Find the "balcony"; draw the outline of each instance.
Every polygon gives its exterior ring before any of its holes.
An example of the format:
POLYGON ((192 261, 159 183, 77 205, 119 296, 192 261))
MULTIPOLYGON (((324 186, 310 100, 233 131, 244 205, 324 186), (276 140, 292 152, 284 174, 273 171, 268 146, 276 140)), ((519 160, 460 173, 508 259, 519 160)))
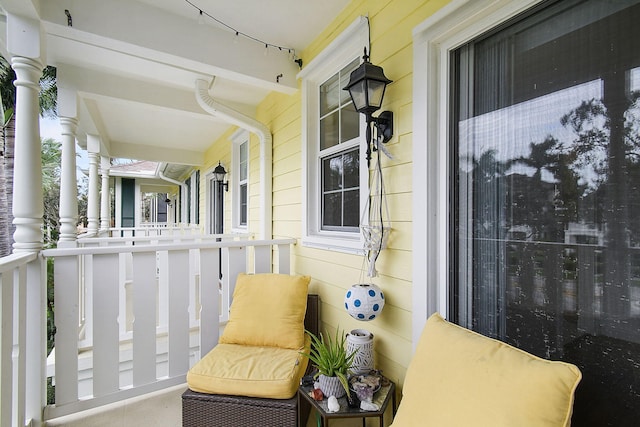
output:
POLYGON ((76 419, 89 416, 100 408, 111 408, 112 419, 131 416, 133 424, 125 423, 116 425, 140 425, 141 420, 133 421, 144 400, 167 413, 151 411, 173 425, 179 410, 179 390, 184 389, 185 375, 190 366, 217 343, 220 329, 226 322, 236 276, 241 272, 254 273, 269 272, 290 273, 290 249, 295 239, 251 240, 246 236, 183 233, 171 228, 150 228, 146 230, 110 230, 109 234, 125 237, 99 237, 79 239, 77 247, 42 250, 38 253, 17 253, 0 259, 1 309, 3 330, 1 348, 0 395, 1 399, 0 426, 40 425, 43 421, 50 425, 68 425, 62 417, 76 419), (56 335, 54 350, 48 355, 44 344, 46 332, 46 272, 48 259, 53 266, 56 335), (55 403, 46 404, 47 378, 55 388, 55 403))

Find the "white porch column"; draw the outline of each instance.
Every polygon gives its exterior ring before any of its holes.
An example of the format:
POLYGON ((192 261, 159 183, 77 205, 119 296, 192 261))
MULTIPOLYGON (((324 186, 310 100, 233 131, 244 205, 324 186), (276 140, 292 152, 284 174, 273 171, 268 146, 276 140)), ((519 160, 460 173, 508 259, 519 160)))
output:
POLYGON ((99 224, 98 211, 99 200, 98 177, 98 170, 99 154, 90 152, 88 153, 89 167, 89 177, 88 200, 87 212, 88 222, 88 233, 97 233, 99 224))
POLYGON ((13 57, 11 61, 17 77, 15 82, 16 92, 14 171, 13 215, 16 228, 14 235, 14 252, 36 252, 43 248, 43 241, 41 228, 43 223, 43 208, 41 150, 41 146, 39 130, 39 81, 43 68, 42 64, 36 59, 21 57, 13 57))
POLYGON ((77 235, 78 206, 77 197, 76 154, 75 146, 76 142, 77 119, 69 117, 61 117, 59 119, 62 129, 62 147, 61 170, 60 193, 60 204, 59 208, 60 216, 60 225, 59 246, 64 247, 75 246, 77 235))
POLYGON ((101 193, 100 218, 100 232, 106 232, 110 227, 110 211, 111 213, 110 204, 109 179, 110 165, 110 159, 105 156, 101 156, 101 166, 100 168, 102 176, 101 193))
MULTIPOLYGON (((13 212, 16 229, 14 235, 14 252, 38 252, 43 248, 42 228, 43 208, 41 150, 39 126, 39 81, 43 68, 40 24, 37 20, 13 14, 9 11, 6 15, 7 33, 7 50, 10 54, 12 67, 16 74, 15 138, 13 200, 13 212)), ((26 289, 23 288, 26 307, 24 315, 25 323, 25 364, 18 372, 18 385, 24 377, 23 387, 19 387, 21 396, 17 396, 18 401, 22 401, 24 412, 24 419, 20 413, 21 405, 18 405, 18 422, 27 421, 34 427, 42 426, 42 411, 46 398, 45 375, 46 345, 45 313, 46 293, 46 270, 42 258, 27 265, 26 289)))
POLYGON ((100 159, 99 150, 100 145, 99 138, 94 135, 87 135, 87 143, 89 166, 88 204, 87 208, 88 226, 88 232, 92 234, 97 234, 99 225, 99 219, 98 215, 99 209, 99 193, 98 164, 100 159))

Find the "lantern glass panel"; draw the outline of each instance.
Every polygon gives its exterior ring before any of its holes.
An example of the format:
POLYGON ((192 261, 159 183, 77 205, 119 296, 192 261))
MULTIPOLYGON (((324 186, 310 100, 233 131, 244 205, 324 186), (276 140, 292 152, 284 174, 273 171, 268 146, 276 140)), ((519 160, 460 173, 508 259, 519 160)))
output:
POLYGON ((349 91, 351 95, 353 102, 357 111, 359 111, 367 107, 367 98, 366 81, 362 80, 351 87, 349 91))
POLYGON ((369 80, 368 94, 369 102, 369 106, 372 107, 380 108, 384 94, 386 85, 384 82, 373 80, 369 80))
POLYGON ((219 182, 223 182, 225 177, 226 173, 222 167, 216 167, 214 170, 214 174, 215 180, 219 182))

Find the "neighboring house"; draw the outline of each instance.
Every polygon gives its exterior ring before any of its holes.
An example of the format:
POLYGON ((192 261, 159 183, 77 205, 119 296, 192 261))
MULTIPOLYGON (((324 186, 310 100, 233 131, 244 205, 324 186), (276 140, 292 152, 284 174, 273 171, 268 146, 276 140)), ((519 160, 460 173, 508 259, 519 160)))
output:
POLYGON ((199 184, 196 178, 199 174, 191 166, 169 165, 163 163, 147 161, 137 161, 128 163, 118 164, 109 166, 108 175, 114 179, 108 182, 112 197, 110 218, 115 228, 137 227, 144 225, 163 223, 171 224, 184 222, 194 224, 198 223, 197 218, 199 207, 197 202, 199 194, 198 189, 199 184), (182 199, 188 208, 181 211, 182 199), (193 217, 189 214, 194 211, 193 217))
MULTIPOLYGON (((187 167, 167 190, 176 223, 198 223, 203 232, 248 233, 257 239, 292 238, 291 272, 312 276, 311 291, 321 296, 323 328, 366 328, 375 334, 376 366, 401 386, 425 319, 437 310, 454 322, 546 358, 567 360, 581 367, 584 377, 576 398, 574 425, 631 425, 640 403, 640 294, 637 290, 635 241, 639 239, 638 209, 640 86, 640 5, 636 1, 442 0, 331 1, 325 6, 332 11, 303 21, 323 24, 298 33, 301 46, 292 47, 262 19, 265 43, 259 46, 239 32, 194 25, 199 11, 166 2, 119 2, 117 10, 96 0, 76 4, 67 23, 64 1, 29 1, 30 8, 0 0, 8 13, 9 53, 15 57, 45 56, 58 70, 60 117, 66 137, 62 148, 73 153, 76 140, 93 155, 94 218, 97 223, 98 157, 125 157, 187 167), (375 151, 370 171, 365 165, 365 117, 356 113, 343 87, 361 60, 364 46, 393 83, 386 90, 382 109, 394 112, 394 136, 385 146, 392 158, 375 151), (377 262, 378 278, 365 278, 359 228, 377 155, 381 156, 392 233, 377 262), (387 296, 384 312, 366 325, 351 318, 344 308, 344 294, 351 285, 366 280, 378 284, 387 296), (585 242, 565 237, 576 233, 576 223, 604 232, 585 242), (40 46, 36 38, 10 39, 22 30, 33 36, 43 31, 49 46, 40 46), (213 173, 219 165, 227 171, 223 187, 213 173)), ((257 1, 253 8, 277 21, 282 10, 267 10, 257 1)), ((254 16, 252 9, 232 10, 228 19, 254 16)), ((139 225, 121 210, 121 225, 139 225)), ((215 9, 203 0, 201 8, 216 16, 215 9)), ((123 206, 130 202, 123 185, 120 198, 123 206)), ((74 236, 61 231, 61 236, 73 242, 74 236)), ((28 240, 17 247, 30 249, 28 240)))

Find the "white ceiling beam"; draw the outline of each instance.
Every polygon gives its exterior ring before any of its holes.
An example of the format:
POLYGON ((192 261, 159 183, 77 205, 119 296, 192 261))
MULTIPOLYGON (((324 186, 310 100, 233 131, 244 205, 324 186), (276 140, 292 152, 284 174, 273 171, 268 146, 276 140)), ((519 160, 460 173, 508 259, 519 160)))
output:
POLYGON ((184 69, 207 76, 217 76, 267 89, 291 94, 297 91, 296 74, 299 68, 289 57, 287 53, 271 48, 269 55, 264 56, 265 46, 245 38, 237 39, 234 33, 209 25, 197 25, 196 18, 188 19, 141 3, 124 0, 85 0, 73 3, 73 8, 69 9, 73 19, 73 27, 68 27, 64 10, 70 7, 67 0, 49 0, 42 3, 42 18, 50 39, 56 39, 60 43, 69 43, 69 50, 76 50, 83 44, 93 47, 100 47, 106 55, 115 53, 122 56, 143 58, 159 65, 184 69), (276 77, 282 73, 278 83, 276 77))
POLYGON ((198 104, 195 97, 194 88, 188 90, 156 84, 152 81, 135 80, 118 75, 111 74, 100 71, 77 67, 66 64, 60 64, 57 68, 57 76, 58 86, 68 90, 72 90, 78 93, 83 93, 85 98, 92 98, 103 97, 127 101, 183 111, 205 116, 207 115, 198 104))
POLYGON ((140 144, 126 143, 115 141, 111 141, 110 147, 111 149, 111 156, 115 158, 122 158, 179 164, 199 166, 203 163, 203 153, 191 150, 187 150, 182 148, 175 148, 152 146, 140 144))
POLYGON ((0 3, 1 6, 7 13, 14 14, 33 19, 38 19, 39 15, 39 10, 40 0, 2 0, 0 3))

